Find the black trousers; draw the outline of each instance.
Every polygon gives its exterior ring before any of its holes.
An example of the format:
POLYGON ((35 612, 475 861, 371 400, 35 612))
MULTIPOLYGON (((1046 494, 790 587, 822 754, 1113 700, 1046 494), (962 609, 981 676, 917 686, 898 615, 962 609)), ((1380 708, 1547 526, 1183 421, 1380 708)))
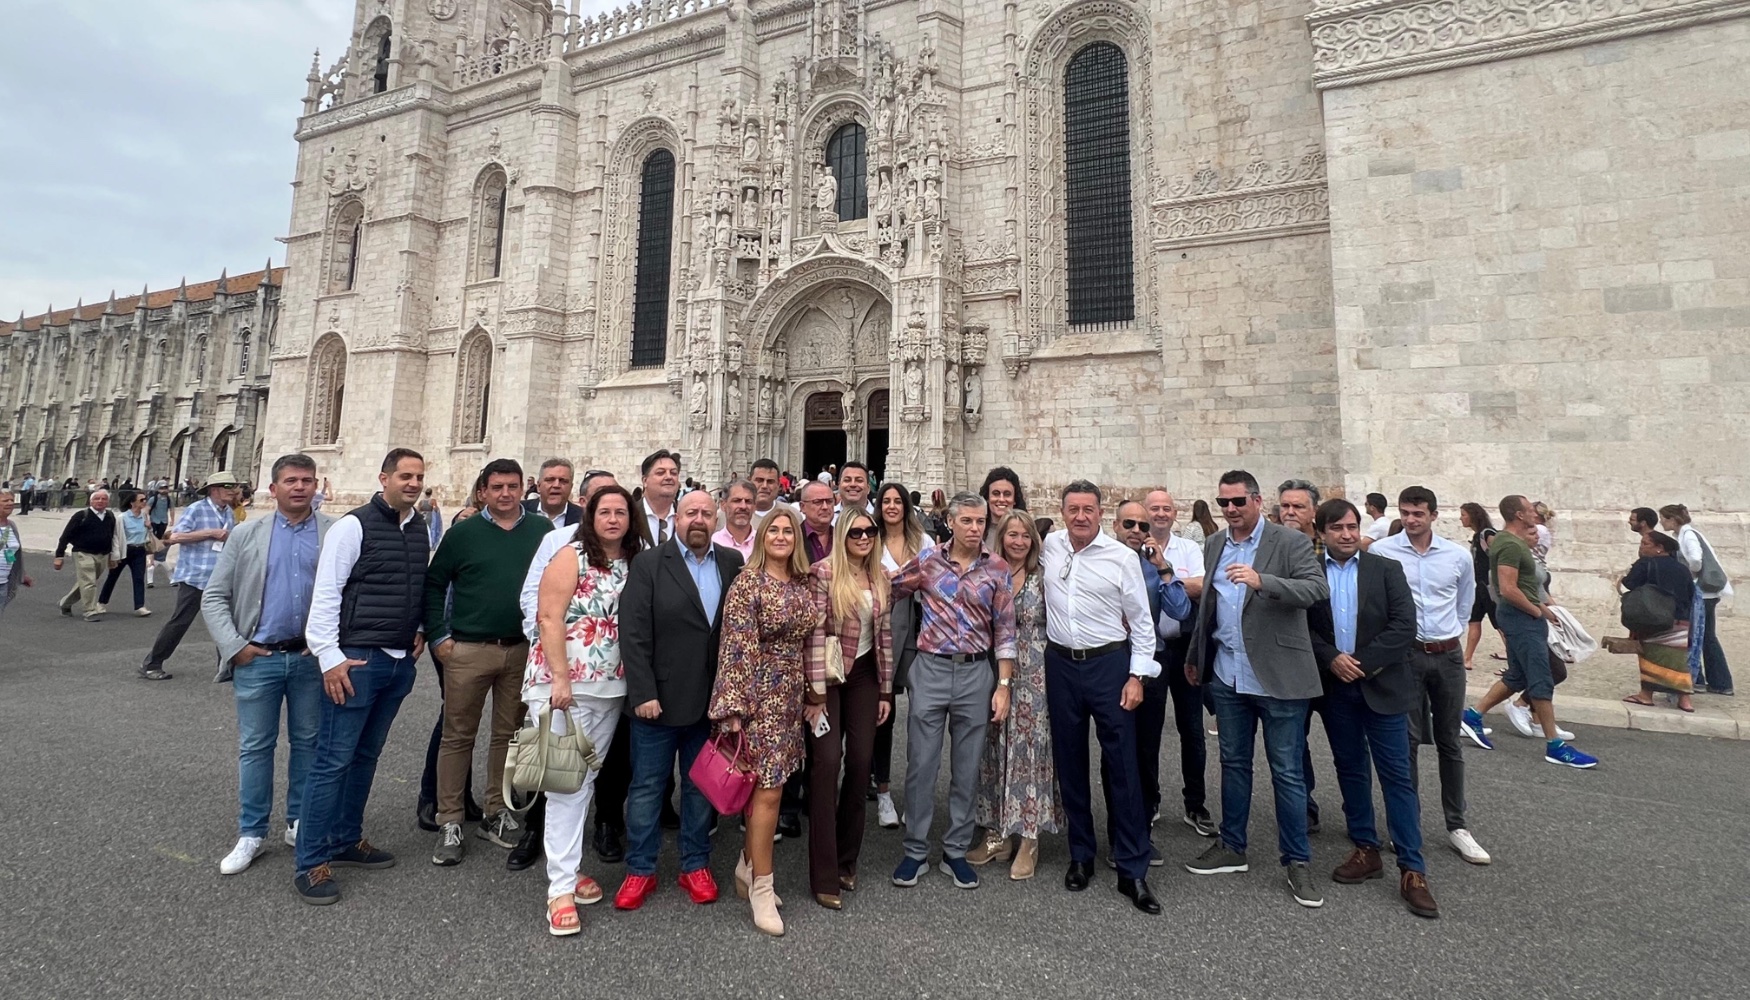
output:
MULTIPOLYGON (((625 826, 625 806, 631 782, 630 745, 630 720, 623 718, 616 728, 607 757, 596 777, 594 803, 595 825, 606 825, 623 830, 625 826)), ((672 778, 668 795, 672 795, 672 778)))
MULTIPOLYGON (((436 778, 437 762, 442 732, 443 713, 441 707, 429 741, 420 783, 419 803, 436 803, 436 778)), ((444 690, 444 667, 434 648, 428 646, 428 653, 434 669, 441 696, 444 690)), ((473 767, 470 767, 465 787, 465 797, 469 803, 475 802, 472 786, 473 767)), ((541 809, 544 805, 544 796, 541 796, 534 809, 541 809)))
POLYGON ((186 583, 179 583, 175 585, 176 599, 172 614, 162 627, 140 669, 144 671, 159 670, 175 651, 199 613, 202 591, 186 583))
POLYGON ((126 558, 110 570, 101 590, 98 603, 106 605, 111 598, 116 585, 124 569, 131 573, 133 590, 133 605, 136 610, 145 606, 146 574, 146 563, 147 557, 144 545, 128 545, 126 552, 126 558))
POLYGON ((1205 687, 1192 685, 1184 675, 1184 665, 1189 646, 1189 636, 1168 641, 1167 648, 1157 654, 1170 694, 1175 727, 1179 738, 1183 804, 1187 814, 1208 816, 1206 786, 1207 749, 1205 724, 1205 687))

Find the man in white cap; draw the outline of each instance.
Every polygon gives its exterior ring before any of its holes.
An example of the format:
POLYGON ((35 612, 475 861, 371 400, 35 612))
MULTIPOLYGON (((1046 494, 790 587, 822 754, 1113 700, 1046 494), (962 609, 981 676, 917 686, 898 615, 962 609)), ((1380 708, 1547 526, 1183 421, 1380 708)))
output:
POLYGON ((181 546, 171 580, 176 593, 175 607, 138 670, 140 678, 151 680, 168 680, 173 676, 162 668, 176 649, 199 612, 203 594, 234 524, 233 508, 238 501, 240 482, 230 471, 218 471, 209 476, 203 487, 204 497, 185 508, 164 543, 181 546))

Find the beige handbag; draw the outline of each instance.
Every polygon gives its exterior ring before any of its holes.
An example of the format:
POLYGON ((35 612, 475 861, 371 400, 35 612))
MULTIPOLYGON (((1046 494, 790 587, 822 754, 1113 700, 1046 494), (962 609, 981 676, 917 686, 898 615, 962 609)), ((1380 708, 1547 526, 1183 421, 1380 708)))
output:
POLYGON ((536 792, 571 794, 581 789, 588 771, 599 769, 600 763, 594 742, 568 718, 567 733, 557 734, 552 731, 552 708, 544 708, 534 725, 521 728, 514 734, 509 745, 504 773, 504 801, 514 812, 524 812, 534 804, 536 792), (528 796, 526 804, 517 805, 516 792, 528 796))

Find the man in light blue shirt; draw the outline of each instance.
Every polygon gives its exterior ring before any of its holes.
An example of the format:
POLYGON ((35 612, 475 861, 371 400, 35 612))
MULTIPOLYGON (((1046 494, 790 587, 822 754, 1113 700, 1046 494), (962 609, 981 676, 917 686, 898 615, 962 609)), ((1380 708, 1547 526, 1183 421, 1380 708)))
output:
POLYGON ((206 496, 184 510, 174 529, 165 540, 166 544, 180 546, 172 579, 176 595, 175 607, 138 670, 139 678, 151 680, 168 680, 174 676, 162 668, 173 654, 200 611, 202 592, 207 586, 234 525, 233 509, 238 499, 241 484, 233 473, 220 471, 209 476, 203 488, 206 496))
POLYGON ((1243 607, 1250 590, 1248 586, 1229 577, 1228 568, 1235 565, 1252 566, 1257 550, 1261 532, 1254 532, 1242 541, 1227 537, 1214 573, 1211 577, 1217 597, 1215 671, 1221 681, 1242 694, 1260 696, 1267 694, 1257 680, 1246 652, 1241 628, 1243 607))

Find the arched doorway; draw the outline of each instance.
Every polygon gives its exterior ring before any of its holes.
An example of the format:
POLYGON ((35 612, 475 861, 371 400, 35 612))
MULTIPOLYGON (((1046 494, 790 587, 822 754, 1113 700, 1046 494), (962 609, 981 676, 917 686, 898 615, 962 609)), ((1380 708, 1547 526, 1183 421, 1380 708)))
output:
POLYGON ((804 402, 803 473, 806 478, 813 478, 828 465, 842 466, 848 456, 848 442, 845 426, 845 415, 841 393, 828 391, 811 394, 804 402))

